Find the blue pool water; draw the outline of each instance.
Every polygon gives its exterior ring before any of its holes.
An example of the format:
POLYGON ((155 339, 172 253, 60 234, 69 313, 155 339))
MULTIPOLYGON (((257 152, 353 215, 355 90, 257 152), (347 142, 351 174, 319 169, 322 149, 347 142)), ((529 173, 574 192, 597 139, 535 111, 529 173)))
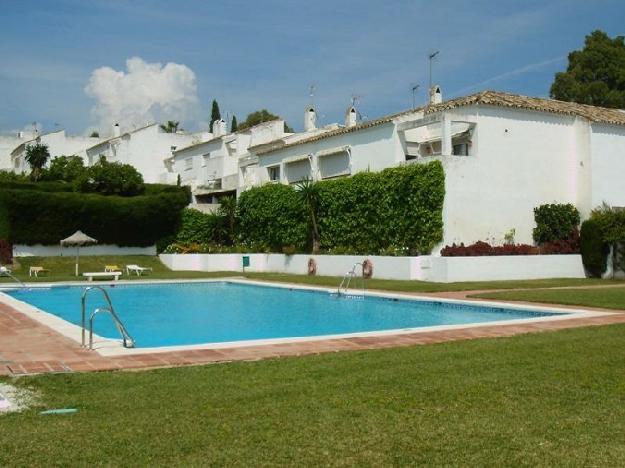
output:
MULTIPOLYGON (((301 337, 400 329, 440 325, 463 324, 530 318, 553 315, 548 312, 449 304, 433 301, 412 301, 372 297, 360 298, 338 297, 323 291, 297 290, 222 282, 205 283, 153 284, 105 286, 122 321, 135 340, 137 347, 149 347, 211 343, 272 338, 301 337)), ((60 286, 44 289, 11 290, 7 294, 75 324, 80 324, 80 303, 83 287, 60 286)), ((110 317, 105 314, 96 317, 94 330, 98 335, 110 338, 119 338, 110 317)), ((88 302, 87 315, 98 306, 104 305, 97 291, 93 291, 88 302)))

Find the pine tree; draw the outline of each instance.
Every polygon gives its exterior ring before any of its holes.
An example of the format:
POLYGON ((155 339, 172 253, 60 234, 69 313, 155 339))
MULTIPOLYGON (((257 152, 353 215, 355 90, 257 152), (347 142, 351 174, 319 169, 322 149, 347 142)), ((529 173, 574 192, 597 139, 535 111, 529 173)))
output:
POLYGON ((233 115, 231 123, 231 127, 230 131, 232 132, 236 132, 238 127, 238 125, 237 120, 235 115, 233 115))
POLYGON ((220 120, 221 116, 218 103, 215 99, 213 99, 212 104, 211 119, 209 125, 209 130, 212 134, 213 130, 213 124, 216 120, 220 120))
POLYGON ((619 36, 611 39, 605 32, 597 30, 586 36, 584 48, 570 53, 568 57, 568 65, 567 70, 556 74, 555 79, 551 87, 550 94, 555 99, 611 108, 625 108, 625 36, 619 36))

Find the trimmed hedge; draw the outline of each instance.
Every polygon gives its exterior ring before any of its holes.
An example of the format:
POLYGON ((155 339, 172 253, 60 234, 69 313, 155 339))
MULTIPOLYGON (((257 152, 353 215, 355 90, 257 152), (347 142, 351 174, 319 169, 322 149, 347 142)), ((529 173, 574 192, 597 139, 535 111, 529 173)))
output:
POLYGON ((596 220, 591 218, 583 222, 581 226, 581 239, 580 248, 583 264, 588 273, 593 277, 601 277, 606 270, 607 266, 607 259, 609 252, 609 247, 608 243, 604 241, 604 233, 600 223, 596 220))
POLYGON ((189 244, 200 244, 221 243, 225 241, 227 237, 227 230, 224 217, 214 214, 204 213, 198 210, 187 208, 182 211, 180 228, 177 233, 175 239, 176 243, 189 244))
POLYGON ((148 196, 125 197, 91 194, 56 192, 47 192, 36 190, 0 190, 0 232, 0 238, 5 238, 13 243, 54 245, 77 230, 81 230, 104 244, 116 244, 122 246, 147 246, 155 244, 159 239, 173 235, 179 225, 182 209, 187 205, 189 197, 188 191, 178 188, 177 192, 165 193, 148 196))
POLYGON ((238 201, 238 212, 239 240, 243 245, 257 248, 261 250, 281 251, 283 247, 295 246, 297 248, 303 248, 307 244, 308 232, 306 211, 293 187, 281 184, 268 184, 263 186, 250 189, 242 193, 238 201))
POLYGON ((534 216, 537 227, 533 229, 533 237, 535 242, 539 244, 568 239, 573 231, 578 228, 580 221, 580 216, 579 212, 575 206, 571 204, 545 204, 538 207, 534 208, 534 216))
MULTIPOLYGON (((443 229, 442 212, 444 197, 444 172, 441 162, 435 161, 425 165, 418 164, 387 169, 377 173, 360 173, 348 178, 319 182, 319 211, 317 215, 322 249, 331 253, 382 254, 427 254, 442 239, 443 229)), ((239 239, 244 245, 277 251, 294 248, 300 251, 309 250, 311 243, 309 217, 299 195, 293 187, 280 184, 270 184, 243 192, 240 196, 238 209, 239 239)))

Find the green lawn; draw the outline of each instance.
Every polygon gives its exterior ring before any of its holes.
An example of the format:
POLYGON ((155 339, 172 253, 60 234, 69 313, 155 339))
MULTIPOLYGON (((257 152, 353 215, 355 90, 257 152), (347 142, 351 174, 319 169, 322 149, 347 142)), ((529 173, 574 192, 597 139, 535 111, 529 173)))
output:
MULTIPOLYGON (((490 281, 446 283, 373 279, 366 281, 366 288, 402 292, 431 292, 500 289, 542 288, 576 286, 580 287, 611 284, 625 284, 623 280, 577 279, 558 278, 542 280, 490 281)), ((85 256, 80 258, 80 272, 91 271, 103 271, 104 265, 115 264, 123 268, 127 264, 137 264, 141 266, 151 267, 155 270, 150 277, 156 279, 208 278, 230 276, 243 276, 242 272, 215 272, 171 271, 155 256, 85 256)), ((52 282, 61 281, 76 281, 74 274, 75 256, 63 257, 22 257, 17 259, 18 265, 13 268, 14 275, 24 281, 52 282), (50 270, 50 274, 37 279, 27 277, 30 265, 42 266, 50 270)), ((257 280, 294 283, 319 286, 337 287, 341 281, 341 277, 295 275, 275 273, 245 273, 246 278, 257 280)), ((0 276, 0 282, 12 282, 10 278, 0 276)), ((135 276, 129 277, 124 274, 121 279, 139 279, 135 276)), ((78 280, 86 280, 81 275, 78 280)))
POLYGON ((616 325, 447 344, 368 351, 332 353, 315 356, 148 371, 43 376, 18 379, 17 384, 34 388, 41 396, 41 409, 78 407, 77 415, 41 416, 36 409, 20 414, 0 416, 0 466, 59 466, 92 465, 191 466, 346 465, 555 466, 623 466, 625 462, 625 326, 616 325))
MULTIPOLYGON (((414 280, 410 281, 375 279, 366 280, 366 289, 373 289, 409 292, 431 292, 479 290, 564 287, 575 286, 589 286, 613 284, 625 284, 622 280, 555 278, 557 279, 497 281, 442 283, 419 281, 414 280)), ((295 275, 275 273, 246 273, 245 276, 250 279, 281 282, 287 282, 310 285, 336 287, 341 283, 341 277, 295 275)), ((360 287, 359 280, 354 283, 356 287, 360 287)))
POLYGON ((625 287, 612 287, 610 288, 586 288, 558 290, 507 291, 492 293, 478 294, 470 297, 475 297, 499 300, 538 302, 549 303, 617 309, 621 309, 625 310, 625 287))
MULTIPOLYGON (((151 278, 158 279, 207 278, 240 275, 242 273, 230 272, 215 272, 211 273, 191 271, 172 271, 160 262, 159 258, 155 256, 136 255, 128 256, 112 256, 88 256, 80 257, 79 263, 80 273, 85 272, 104 271, 104 265, 116 265, 123 269, 123 275, 119 278, 126 280, 147 279, 151 278), (126 275, 125 268, 126 264, 137 264, 141 266, 154 268, 152 273, 141 278, 126 275)), ((17 259, 18 265, 11 268, 14 275, 23 281, 49 282, 54 281, 87 281, 83 276, 75 277, 75 257, 71 256, 61 257, 21 257, 17 259), (51 272, 47 275, 43 275, 38 278, 32 278, 28 276, 29 266, 42 266, 51 272)), ((10 278, 0 276, 0 283, 14 281, 10 278)))

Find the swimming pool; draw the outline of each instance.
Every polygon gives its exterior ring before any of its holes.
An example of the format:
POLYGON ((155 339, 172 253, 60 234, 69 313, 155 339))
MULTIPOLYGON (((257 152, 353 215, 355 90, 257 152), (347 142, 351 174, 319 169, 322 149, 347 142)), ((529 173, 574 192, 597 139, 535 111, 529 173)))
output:
MULTIPOLYGON (((370 296, 355 298, 329 294, 327 290, 312 290, 245 284, 234 282, 218 281, 210 282, 106 285, 115 309, 139 348, 147 348, 234 342, 269 339, 299 338, 411 329, 415 328, 532 319, 563 314, 536 309, 507 308, 427 300, 415 300, 370 296)), ((80 325, 80 300, 85 286, 55 286, 48 288, 17 289, 6 291, 12 297, 75 324, 80 325)), ((99 336, 114 339, 120 338, 110 317, 104 315, 96 317, 94 331, 99 336)), ((104 304, 99 294, 94 294, 88 300, 87 315, 97 307, 104 304)))

